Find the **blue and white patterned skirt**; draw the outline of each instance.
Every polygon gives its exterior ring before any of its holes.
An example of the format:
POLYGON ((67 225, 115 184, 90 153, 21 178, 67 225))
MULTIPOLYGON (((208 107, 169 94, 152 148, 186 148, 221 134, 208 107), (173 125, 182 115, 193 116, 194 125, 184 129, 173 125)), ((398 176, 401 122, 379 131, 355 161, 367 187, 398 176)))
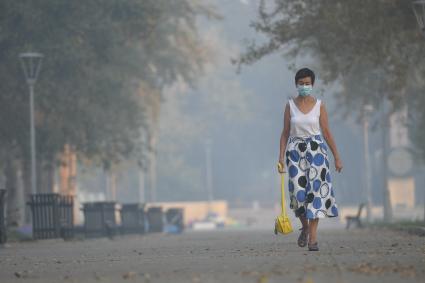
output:
POLYGON ((288 170, 289 178, 288 185, 290 196, 290 207, 294 210, 296 217, 304 216, 308 219, 312 219, 338 216, 338 209, 335 201, 335 197, 331 181, 330 169, 327 151, 327 147, 320 134, 306 138, 294 137, 290 137, 288 142, 286 154, 286 163, 288 170))

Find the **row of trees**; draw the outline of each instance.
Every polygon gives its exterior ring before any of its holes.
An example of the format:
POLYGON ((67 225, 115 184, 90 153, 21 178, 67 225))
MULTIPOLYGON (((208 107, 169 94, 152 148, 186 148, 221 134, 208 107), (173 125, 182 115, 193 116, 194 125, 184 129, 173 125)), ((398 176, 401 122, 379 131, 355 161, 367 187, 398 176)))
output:
POLYGON ((146 154, 151 149, 163 89, 180 79, 193 86, 208 57, 199 39, 197 31, 197 21, 198 17, 217 18, 214 10, 198 1, 138 0, 71 1, 63 0, 17 1, 7 0, 0 3, 0 121, 0 168, 4 171, 8 189, 16 187, 22 171, 25 189, 29 189, 29 99, 18 57, 19 52, 36 51, 45 54, 42 71, 36 86, 36 118, 38 172, 39 178, 38 187, 47 192, 52 190, 54 176, 53 171, 70 151, 82 160, 90 161, 107 169, 124 160, 136 160, 141 167, 146 161, 146 154))
POLYGON ((425 105, 425 84, 423 78, 425 74, 425 40, 421 34, 412 10, 411 2, 403 0, 370 0, 352 1, 330 0, 321 1, 309 0, 277 0, 270 6, 271 2, 262 0, 260 5, 258 20, 252 24, 253 29, 266 36, 266 42, 253 42, 247 46, 246 52, 237 60, 238 65, 251 64, 272 53, 280 53, 293 64, 302 56, 312 56, 321 79, 326 83, 336 83, 341 87, 335 97, 344 115, 353 114, 362 115, 363 105, 370 104, 376 109, 381 109, 385 101, 390 101, 390 112, 401 109, 407 105, 410 113, 409 125, 414 147, 425 160, 425 131, 416 129, 425 129, 425 114, 422 109, 425 105))

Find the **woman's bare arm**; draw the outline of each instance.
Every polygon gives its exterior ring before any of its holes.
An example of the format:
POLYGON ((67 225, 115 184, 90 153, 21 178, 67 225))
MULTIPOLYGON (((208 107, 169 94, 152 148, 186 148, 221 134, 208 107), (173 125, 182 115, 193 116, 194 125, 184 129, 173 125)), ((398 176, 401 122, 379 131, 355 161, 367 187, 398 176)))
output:
POLYGON ((284 173, 285 171, 285 153, 290 131, 290 111, 289 104, 286 104, 285 110, 284 113, 284 125, 280 140, 280 148, 279 163, 281 163, 283 170, 284 173))
POLYGON ((320 119, 319 119, 322 132, 324 138, 329 147, 330 148, 335 160, 335 168, 337 172, 341 172, 343 166, 339 154, 337 150, 336 144, 333 137, 329 127, 328 120, 328 115, 324 104, 322 102, 320 112, 320 119))

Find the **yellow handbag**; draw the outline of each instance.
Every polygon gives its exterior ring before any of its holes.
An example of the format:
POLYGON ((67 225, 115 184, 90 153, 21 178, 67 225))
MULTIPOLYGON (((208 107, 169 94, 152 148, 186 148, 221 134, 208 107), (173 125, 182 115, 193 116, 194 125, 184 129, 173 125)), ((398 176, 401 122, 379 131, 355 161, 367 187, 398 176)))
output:
MULTIPOLYGON (((284 173, 280 173, 281 177, 281 204, 282 210, 280 215, 276 218, 275 223, 275 232, 276 236, 279 233, 284 234, 288 234, 292 232, 293 232, 292 226, 286 211, 285 205, 285 201, 284 180, 284 173)), ((282 171, 282 167, 281 163, 278 164, 279 170, 279 172, 282 171)))

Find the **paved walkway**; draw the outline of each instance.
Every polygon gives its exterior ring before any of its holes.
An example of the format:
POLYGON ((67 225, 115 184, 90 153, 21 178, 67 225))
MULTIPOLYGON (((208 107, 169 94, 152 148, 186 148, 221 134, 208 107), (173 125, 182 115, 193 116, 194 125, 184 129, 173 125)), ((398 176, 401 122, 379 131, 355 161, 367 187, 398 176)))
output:
POLYGON ((322 229, 319 235, 321 252, 310 252, 296 246, 297 232, 287 236, 274 236, 271 231, 252 230, 242 231, 190 232, 181 235, 156 235, 120 237, 114 240, 102 239, 66 242, 55 240, 21 243, 12 243, 8 246, 0 249, 0 282, 193 282, 304 282, 308 283, 319 282, 424 282, 425 274, 425 238, 399 232, 370 230, 330 230, 322 229))

